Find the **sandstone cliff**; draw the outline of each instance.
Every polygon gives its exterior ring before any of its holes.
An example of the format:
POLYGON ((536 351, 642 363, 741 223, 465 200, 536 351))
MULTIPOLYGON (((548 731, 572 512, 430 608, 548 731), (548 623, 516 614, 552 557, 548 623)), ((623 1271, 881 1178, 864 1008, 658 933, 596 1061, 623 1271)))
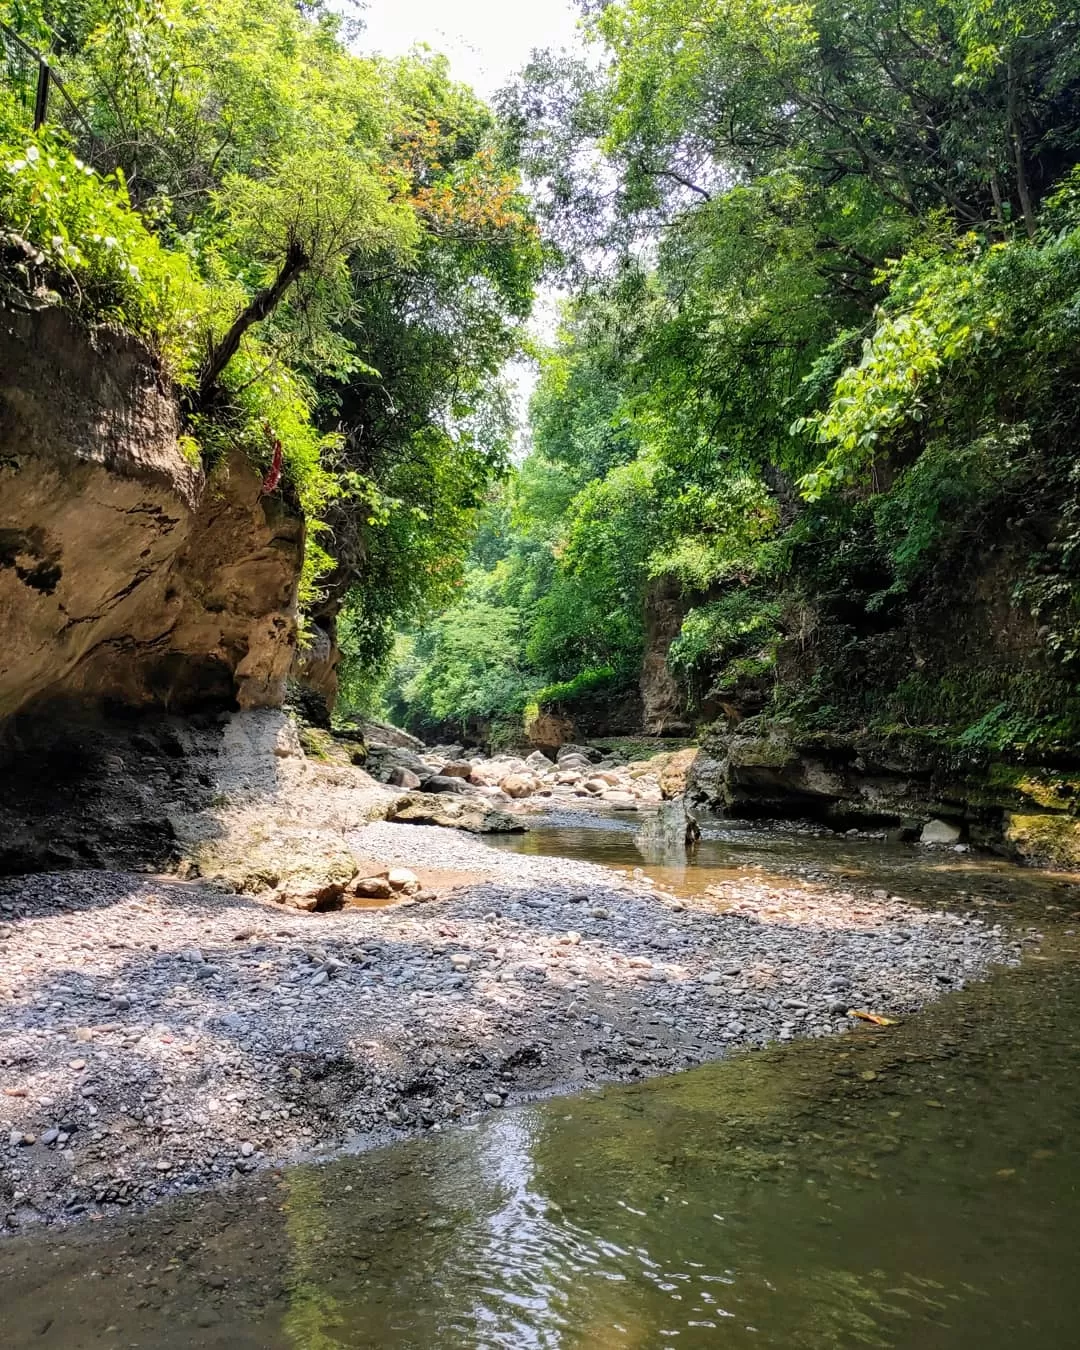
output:
POLYGON ((0 722, 34 705, 51 702, 181 710, 210 707, 252 707, 280 705, 296 642, 296 595, 304 548, 304 519, 280 494, 263 495, 260 476, 240 454, 227 455, 207 473, 181 438, 178 401, 147 352, 134 339, 105 331, 85 332, 59 309, 30 315, 6 313, 0 333, 0 633, 0 722))

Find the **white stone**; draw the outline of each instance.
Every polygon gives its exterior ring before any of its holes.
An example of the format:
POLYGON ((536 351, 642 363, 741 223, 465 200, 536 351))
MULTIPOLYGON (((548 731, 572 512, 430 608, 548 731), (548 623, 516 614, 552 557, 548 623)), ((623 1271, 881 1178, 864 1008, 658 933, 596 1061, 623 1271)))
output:
POLYGON ((953 823, 937 819, 932 819, 923 827, 920 837, 920 842, 924 844, 933 844, 952 845, 958 843, 961 837, 961 829, 953 823))

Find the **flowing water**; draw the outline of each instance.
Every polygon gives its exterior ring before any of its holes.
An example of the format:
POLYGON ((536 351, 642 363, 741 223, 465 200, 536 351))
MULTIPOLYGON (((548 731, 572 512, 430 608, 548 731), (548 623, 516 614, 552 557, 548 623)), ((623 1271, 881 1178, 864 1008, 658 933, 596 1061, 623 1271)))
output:
MULTIPOLYGON (((683 1350, 690 1347, 891 1348, 910 1350, 1064 1350, 1080 1341, 1077 1262, 1080 1240, 1080 899, 1073 885, 964 856, 932 860, 911 849, 757 833, 706 841, 700 875, 750 868, 815 879, 857 874, 933 902, 960 892, 1022 926, 1037 924, 1047 939, 1020 967, 953 995, 898 1026, 780 1046, 679 1075, 492 1115, 482 1123, 332 1163, 256 1175, 231 1190, 63 1234, 32 1235, 0 1243, 0 1346, 335 1350, 346 1347, 683 1350)), ((595 829, 576 855, 625 866, 645 865, 624 831, 595 829)), ((528 836, 518 847, 572 849, 568 839, 528 836)), ((656 881, 693 888, 696 878, 659 875, 656 881)))

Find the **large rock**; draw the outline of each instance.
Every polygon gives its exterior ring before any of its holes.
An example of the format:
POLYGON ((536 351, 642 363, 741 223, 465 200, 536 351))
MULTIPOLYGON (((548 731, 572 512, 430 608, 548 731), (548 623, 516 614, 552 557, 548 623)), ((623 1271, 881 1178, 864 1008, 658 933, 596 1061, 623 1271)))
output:
POLYGON ((409 749, 368 743, 365 767, 376 778, 382 781, 394 783, 400 786, 418 786, 420 781, 431 776, 432 770, 419 755, 409 749), (402 782, 394 775, 403 770, 417 777, 418 783, 402 782))
POLYGON ((468 794, 471 789, 469 783, 464 778, 440 774, 427 777, 421 784, 423 791, 430 794, 468 794))
POLYGON ((387 813, 387 819, 396 822, 436 825, 465 830, 473 833, 524 832, 526 827, 520 819, 501 811, 491 809, 481 800, 469 800, 458 797, 433 795, 421 792, 402 797, 387 813))
POLYGON ((468 780, 473 772, 473 762, 466 760, 457 760, 445 763, 440 770, 441 775, 445 777, 453 777, 468 780))
POLYGON ((665 757, 662 764, 658 765, 660 787, 665 798, 672 799, 682 797, 687 789, 688 778, 701 752, 697 746, 676 751, 665 757))
POLYGON ((371 719, 361 722, 361 730, 366 741, 370 743, 407 749, 419 753, 425 749, 424 744, 419 738, 391 724, 371 719))
POLYGON ((0 631, 0 720, 35 702, 52 699, 179 710, 210 706, 247 708, 280 704, 296 640, 296 594, 304 550, 304 520, 279 494, 263 496, 260 476, 239 453, 225 455, 207 479, 198 461, 181 447, 178 403, 149 354, 135 340, 101 330, 88 334, 57 309, 30 315, 6 312, 0 334, 0 631))
POLYGON ((933 818, 925 824, 920 833, 919 842, 931 845, 951 845, 959 842, 962 835, 962 828, 955 823, 933 818))
POLYGON ((1004 818, 1003 837, 1006 850, 1019 861, 1066 871, 1080 872, 1080 821, 1075 816, 1047 812, 1006 812, 1004 818))
POLYGON ((576 731, 575 725, 571 718, 554 712, 540 711, 526 721, 525 732, 528 743, 542 752, 555 753, 559 747, 573 739, 576 731))

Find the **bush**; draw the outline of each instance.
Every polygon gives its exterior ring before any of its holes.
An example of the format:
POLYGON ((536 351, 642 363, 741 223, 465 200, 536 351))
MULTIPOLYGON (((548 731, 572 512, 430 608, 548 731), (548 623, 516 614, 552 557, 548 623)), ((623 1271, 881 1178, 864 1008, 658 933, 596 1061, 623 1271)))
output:
POLYGON ((668 662, 673 672, 690 686, 703 694, 711 684, 712 689, 725 689, 767 673, 773 667, 780 638, 781 603, 754 587, 742 587, 690 611, 685 617, 679 634, 669 649, 668 662))
POLYGON ((18 146, 0 145, 0 226, 33 246, 38 253, 37 265, 56 298, 89 322, 113 323, 143 338, 161 356, 173 379, 182 385, 192 379, 213 305, 212 297, 186 254, 166 248, 131 206, 122 172, 102 178, 51 135, 39 133, 18 146))

